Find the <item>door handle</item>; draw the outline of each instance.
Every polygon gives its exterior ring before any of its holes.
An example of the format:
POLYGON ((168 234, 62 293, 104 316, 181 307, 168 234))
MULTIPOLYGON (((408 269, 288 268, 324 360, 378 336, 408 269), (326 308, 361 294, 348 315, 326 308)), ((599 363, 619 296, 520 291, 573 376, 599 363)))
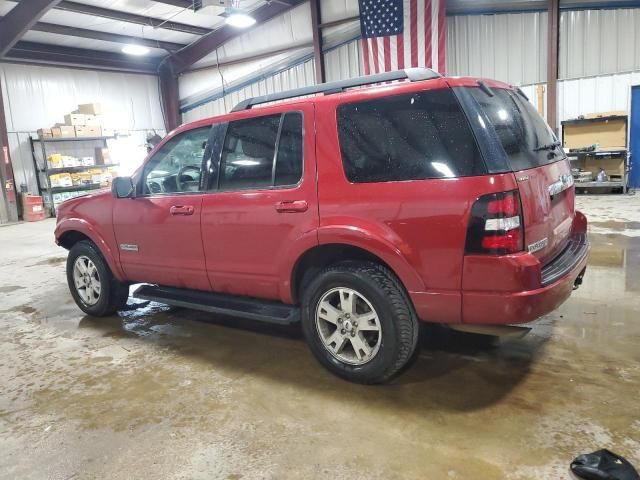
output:
POLYGON ((194 213, 194 207, 189 205, 187 206, 176 205, 171 207, 170 208, 170 214, 175 216, 180 215, 186 216, 193 215, 194 213))
POLYGON ((304 200, 297 200, 295 201, 283 201, 276 203, 275 207, 277 212, 282 213, 292 213, 305 212, 308 208, 308 203, 304 200))

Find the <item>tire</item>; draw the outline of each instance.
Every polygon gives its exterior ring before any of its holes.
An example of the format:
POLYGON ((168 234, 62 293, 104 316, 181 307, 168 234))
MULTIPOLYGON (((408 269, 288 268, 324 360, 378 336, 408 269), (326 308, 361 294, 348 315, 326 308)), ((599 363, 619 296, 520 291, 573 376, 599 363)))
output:
POLYGON ((302 326, 306 340, 313 354, 322 365, 337 376, 355 383, 368 384, 384 383, 399 373, 412 357, 418 341, 419 325, 414 309, 403 287, 395 275, 388 269, 376 263, 348 261, 328 267, 313 279, 305 289, 302 300, 302 326), (363 340, 367 345, 360 349, 363 340), (351 318, 347 318, 350 310, 351 318))
POLYGON ((99 317, 111 315, 124 308, 128 300, 129 290, 128 285, 120 282, 114 277, 109 267, 94 243, 90 241, 80 241, 71 248, 67 260, 66 268, 68 285, 75 302, 82 311, 91 316, 99 317), (77 276, 84 279, 79 281, 80 288, 76 285, 77 276), (82 265, 85 269, 83 275, 82 265), (100 292, 96 291, 98 285, 100 292))

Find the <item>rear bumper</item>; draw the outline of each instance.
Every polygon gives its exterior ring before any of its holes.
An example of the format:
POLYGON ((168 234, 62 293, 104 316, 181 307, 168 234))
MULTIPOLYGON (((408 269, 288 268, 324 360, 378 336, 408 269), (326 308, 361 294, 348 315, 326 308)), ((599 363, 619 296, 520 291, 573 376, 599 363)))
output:
MULTIPOLYGON (((568 299, 574 287, 580 284, 586 269, 590 245, 584 232, 573 234, 567 246, 560 255, 547 265, 543 267, 538 266, 539 271, 537 284, 542 287, 514 292, 500 291, 462 291, 462 319, 463 323, 484 324, 512 324, 525 323, 536 319, 554 310, 568 299)), ((526 265, 531 265, 531 255, 523 254, 521 260, 526 265)))

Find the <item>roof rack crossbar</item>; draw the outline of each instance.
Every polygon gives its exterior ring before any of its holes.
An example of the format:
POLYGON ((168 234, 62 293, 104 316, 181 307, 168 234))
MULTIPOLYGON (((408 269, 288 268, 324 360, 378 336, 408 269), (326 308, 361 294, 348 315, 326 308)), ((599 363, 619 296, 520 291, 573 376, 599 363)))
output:
POLYGON ((421 81, 440 77, 441 75, 433 70, 428 68, 411 68, 409 69, 400 70, 371 75, 358 77, 289 90, 285 91, 261 96, 249 98, 237 104, 231 111, 234 112, 247 110, 256 105, 303 96, 322 93, 326 95, 341 92, 346 89, 361 86, 398 80, 421 81))

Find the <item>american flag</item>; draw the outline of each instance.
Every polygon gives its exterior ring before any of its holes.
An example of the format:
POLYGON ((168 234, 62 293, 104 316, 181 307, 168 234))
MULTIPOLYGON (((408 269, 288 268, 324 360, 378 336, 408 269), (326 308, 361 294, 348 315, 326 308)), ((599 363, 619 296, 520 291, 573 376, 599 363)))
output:
POLYGON ((445 71, 446 15, 446 0, 359 0, 362 41, 362 53, 365 75, 413 67, 429 67, 441 73, 445 71))

